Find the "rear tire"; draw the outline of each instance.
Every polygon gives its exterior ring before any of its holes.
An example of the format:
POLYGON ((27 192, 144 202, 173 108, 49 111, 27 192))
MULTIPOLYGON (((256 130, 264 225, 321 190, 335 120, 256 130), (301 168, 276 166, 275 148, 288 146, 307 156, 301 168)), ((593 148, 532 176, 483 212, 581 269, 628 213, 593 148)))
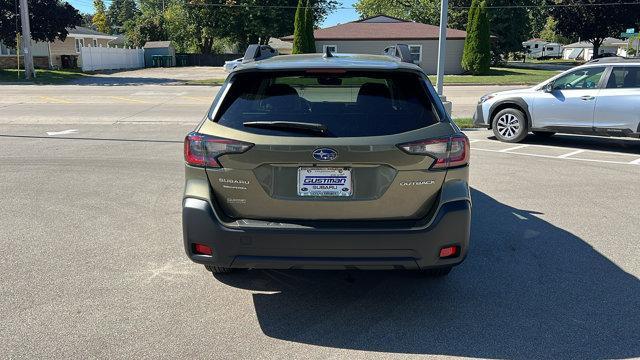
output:
POLYGON ((233 269, 225 267, 214 266, 210 265, 205 265, 205 268, 209 271, 214 274, 227 274, 232 272, 234 270, 233 269))
POLYGON ((498 112, 492 119, 492 127, 494 134, 498 140, 510 143, 517 143, 523 140, 528 134, 528 130, 527 121, 524 113, 519 110, 512 108, 507 108, 498 112))
POLYGON ((554 133, 556 132, 538 131, 533 131, 533 134, 540 137, 544 138, 548 138, 556 134, 554 133))
POLYGON ((421 273, 426 276, 431 277, 443 277, 448 275, 451 271, 453 267, 454 266, 447 266, 449 267, 445 267, 430 269, 421 270, 421 273))

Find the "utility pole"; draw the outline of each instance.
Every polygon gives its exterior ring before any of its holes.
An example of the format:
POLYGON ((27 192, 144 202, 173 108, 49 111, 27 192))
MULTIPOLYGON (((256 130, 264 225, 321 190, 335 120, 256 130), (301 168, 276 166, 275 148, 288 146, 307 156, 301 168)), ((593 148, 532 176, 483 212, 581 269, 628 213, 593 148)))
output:
POLYGON ((22 42, 24 59, 25 77, 27 79, 35 78, 35 74, 33 62, 33 58, 31 50, 31 40, 30 29, 29 14, 27 0, 20 0, 20 12, 22 31, 22 42))
POLYGON ((450 115, 452 106, 451 102, 447 102, 446 98, 443 94, 443 86, 445 67, 446 44, 448 16, 448 0, 441 0, 440 21, 438 51, 437 76, 437 92, 443 102, 446 110, 450 115))

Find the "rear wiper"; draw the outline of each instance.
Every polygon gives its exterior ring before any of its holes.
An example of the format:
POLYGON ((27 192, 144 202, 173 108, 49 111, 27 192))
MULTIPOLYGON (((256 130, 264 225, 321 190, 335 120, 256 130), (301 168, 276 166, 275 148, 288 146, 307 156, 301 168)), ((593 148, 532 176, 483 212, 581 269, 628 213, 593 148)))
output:
POLYGON ((294 122, 286 121, 250 121, 242 123, 246 127, 250 127, 270 129, 277 129, 318 133, 322 135, 327 135, 328 129, 325 125, 317 123, 294 122))

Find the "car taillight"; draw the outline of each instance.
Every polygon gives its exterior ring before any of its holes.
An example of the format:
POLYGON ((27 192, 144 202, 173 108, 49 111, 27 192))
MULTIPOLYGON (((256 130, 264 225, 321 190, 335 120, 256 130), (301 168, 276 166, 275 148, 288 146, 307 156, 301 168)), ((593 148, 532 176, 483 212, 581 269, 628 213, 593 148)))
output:
POLYGON ((407 153, 417 155, 426 155, 437 159, 431 167, 433 169, 443 169, 461 166, 468 164, 469 160, 469 153, 470 147, 468 138, 464 134, 460 134, 445 138, 438 138, 402 144, 397 146, 407 153))
POLYGON ((234 154, 243 153, 251 148, 253 144, 201 134, 195 132, 191 132, 186 137, 184 143, 184 155, 186 163, 194 166, 220 168, 221 166, 217 158, 226 154, 234 154))

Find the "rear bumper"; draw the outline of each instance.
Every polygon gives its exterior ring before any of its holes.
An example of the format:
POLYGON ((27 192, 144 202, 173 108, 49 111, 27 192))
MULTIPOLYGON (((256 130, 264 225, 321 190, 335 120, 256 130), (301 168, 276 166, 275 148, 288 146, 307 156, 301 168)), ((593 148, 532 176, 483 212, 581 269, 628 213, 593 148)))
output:
POLYGON ((468 250, 471 212, 470 199, 461 199, 445 203, 440 206, 430 223, 423 226, 401 228, 378 226, 370 229, 347 227, 315 227, 254 221, 237 221, 226 223, 222 221, 209 201, 185 197, 183 204, 183 233, 185 250, 190 259, 197 263, 234 268, 257 268, 280 269, 302 268, 309 269, 342 269, 349 268, 372 269, 392 269, 396 268, 413 269, 434 268, 460 264, 464 259, 468 250), (446 246, 459 246, 460 254, 456 258, 439 259, 439 250, 446 246), (194 254, 193 247, 195 243, 207 245, 213 249, 213 256, 194 254))

